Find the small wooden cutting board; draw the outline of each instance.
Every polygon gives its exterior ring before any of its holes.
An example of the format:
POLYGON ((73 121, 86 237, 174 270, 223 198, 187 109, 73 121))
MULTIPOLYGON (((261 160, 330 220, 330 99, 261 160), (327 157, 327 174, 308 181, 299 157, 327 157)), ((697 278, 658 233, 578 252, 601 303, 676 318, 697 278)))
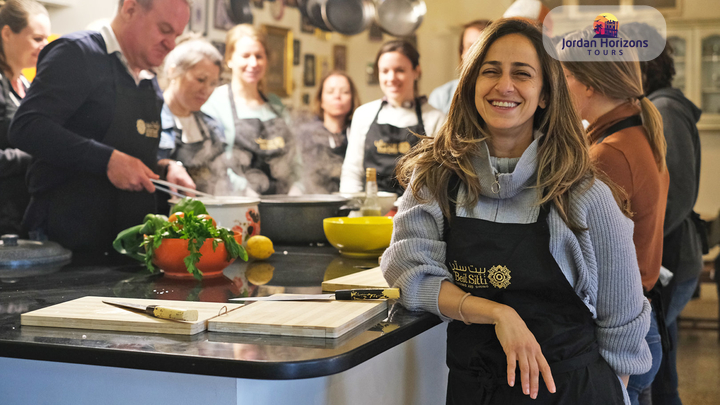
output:
POLYGON ((167 334, 192 335, 206 330, 209 319, 216 317, 224 306, 230 311, 240 308, 242 304, 207 303, 203 302, 179 301, 87 296, 81 298, 22 314, 20 325, 102 330, 167 334), (102 300, 120 301, 145 305, 161 305, 183 309, 194 309, 198 311, 198 320, 194 322, 175 321, 156 318, 146 314, 127 310, 103 303, 102 300))
POLYGON ((322 291, 333 291, 345 289, 383 288, 388 288, 389 286, 383 275, 380 266, 372 269, 367 270, 325 281, 322 284, 322 291))
POLYGON ((259 301, 227 314, 210 320, 208 324, 208 331, 259 334, 328 338, 337 338, 387 309, 387 302, 383 300, 367 301, 259 301))

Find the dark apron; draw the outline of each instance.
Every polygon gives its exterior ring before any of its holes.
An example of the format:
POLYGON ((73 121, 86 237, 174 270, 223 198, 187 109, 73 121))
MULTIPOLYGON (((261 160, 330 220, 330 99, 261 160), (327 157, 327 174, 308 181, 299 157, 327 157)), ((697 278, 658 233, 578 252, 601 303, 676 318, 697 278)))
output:
MULTIPOLYGON (((118 190, 105 175, 99 176, 77 170, 69 181, 53 189, 40 198, 46 211, 45 224, 47 237, 74 251, 82 253, 91 253, 112 251, 112 242, 120 231, 142 223, 145 215, 156 211, 155 195, 145 191, 137 192, 118 190)), ((136 87, 119 61, 112 63, 116 96, 116 104, 112 123, 101 142, 118 150, 139 159, 152 170, 157 172, 157 155, 161 125, 160 118, 162 102, 149 80, 143 81, 136 87)))
POLYGON ((600 355, 592 314, 574 291, 549 251, 550 232, 547 224, 548 206, 543 207, 536 223, 527 224, 501 223, 455 216, 455 206, 451 206, 451 225, 445 235, 447 246, 447 265, 457 286, 475 296, 510 306, 519 314, 542 348, 542 352, 550 366, 557 390, 555 394, 550 394, 541 375, 539 393, 535 401, 523 394, 519 368, 517 367, 515 387, 508 387, 506 355, 496 336, 494 325, 466 324, 455 320, 449 324, 447 334, 447 364, 450 370, 447 397, 447 404, 537 404, 600 405, 623 404, 623 390, 617 375, 600 355))
POLYGON ((263 195, 272 194, 287 194, 292 185, 294 154, 294 140, 290 131, 285 122, 265 96, 261 94, 262 98, 277 116, 277 118, 263 121, 257 118, 245 119, 238 118, 232 88, 228 86, 229 95, 235 128, 234 146, 250 154, 249 161, 241 164, 242 175, 246 177, 251 188, 258 193, 263 195))
POLYGON ((202 136, 202 140, 197 142, 187 143, 182 142, 182 131, 176 134, 174 157, 177 160, 182 162, 188 173, 196 184, 197 190, 212 194, 214 193, 214 182, 220 178, 222 173, 214 173, 211 167, 211 163, 219 156, 223 154, 225 146, 221 139, 208 133, 208 129, 198 116, 201 113, 192 113, 192 114, 202 136))
POLYGON ((397 162, 401 156, 409 152, 412 147, 421 140, 413 134, 426 135, 423 123, 421 109, 421 99, 416 99, 414 104, 418 121, 416 125, 404 128, 397 127, 389 124, 378 124, 379 113, 387 102, 383 100, 379 109, 367 133, 365 143, 364 168, 377 168, 378 191, 396 192, 399 196, 403 194, 404 190, 397 181, 395 174, 395 170, 397 162))

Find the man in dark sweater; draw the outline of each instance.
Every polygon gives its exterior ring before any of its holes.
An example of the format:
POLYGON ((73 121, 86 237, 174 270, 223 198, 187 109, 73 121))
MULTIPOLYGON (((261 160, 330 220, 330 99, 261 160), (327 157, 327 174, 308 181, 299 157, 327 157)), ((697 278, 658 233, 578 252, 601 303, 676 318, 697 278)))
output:
POLYGON ((97 32, 89 31, 73 33, 56 40, 44 49, 39 58, 37 76, 17 112, 11 125, 9 137, 12 144, 34 156, 28 174, 28 184, 32 199, 25 216, 25 224, 35 237, 54 240, 76 252, 103 252, 111 250, 111 242, 120 230, 141 223, 145 215, 155 211, 154 187, 150 180, 159 178, 161 174, 173 183, 194 187, 193 182, 182 167, 167 160, 157 161, 162 100, 155 76, 151 69, 160 65, 189 20, 188 0, 120 0, 118 12, 110 24, 97 32))

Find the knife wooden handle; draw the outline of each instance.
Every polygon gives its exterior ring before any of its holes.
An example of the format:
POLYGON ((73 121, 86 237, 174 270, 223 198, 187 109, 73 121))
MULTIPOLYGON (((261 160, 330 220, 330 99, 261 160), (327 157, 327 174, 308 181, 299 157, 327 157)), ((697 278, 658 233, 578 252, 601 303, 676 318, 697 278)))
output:
POLYGON ((385 289, 363 289, 341 290, 335 291, 336 300, 366 300, 389 299, 398 299, 400 296, 400 290, 397 288, 387 288, 385 289))
POLYGON ((152 315, 158 318, 165 319, 185 321, 198 321, 198 310, 184 310, 161 306, 154 305, 156 306, 149 306, 148 311, 152 310, 152 315))

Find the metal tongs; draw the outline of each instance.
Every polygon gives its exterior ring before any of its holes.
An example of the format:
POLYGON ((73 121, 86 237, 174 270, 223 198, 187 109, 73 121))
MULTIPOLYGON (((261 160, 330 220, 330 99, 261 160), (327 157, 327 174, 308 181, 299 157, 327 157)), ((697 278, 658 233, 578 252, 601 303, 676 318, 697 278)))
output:
POLYGON ((188 196, 172 190, 171 191, 170 187, 183 191, 187 193, 192 193, 198 196, 208 198, 215 199, 215 196, 210 194, 182 186, 169 182, 157 179, 151 179, 149 180, 155 184, 156 189, 167 193, 171 195, 176 196, 180 198, 184 198, 188 196))

